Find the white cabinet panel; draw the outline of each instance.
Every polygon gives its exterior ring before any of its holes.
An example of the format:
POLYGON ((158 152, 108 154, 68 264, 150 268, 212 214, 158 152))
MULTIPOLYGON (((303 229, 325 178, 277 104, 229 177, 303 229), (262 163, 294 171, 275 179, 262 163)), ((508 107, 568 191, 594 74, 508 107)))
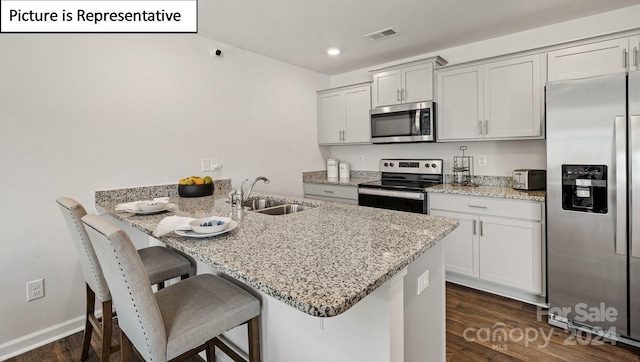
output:
POLYGON ((374 74, 373 79, 373 107, 379 107, 398 104, 401 104, 400 92, 402 88, 402 73, 400 69, 374 74))
POLYGON ((373 97, 372 102, 374 108, 409 103, 428 101, 433 100, 434 92, 433 72, 436 65, 442 65, 447 64, 445 60, 439 57, 435 57, 406 64, 389 67, 377 70, 373 75, 373 80, 372 93, 373 97))
POLYGON ((483 118, 483 105, 482 92, 483 76, 482 67, 469 67, 447 71, 440 71, 437 76, 438 82, 437 135, 437 140, 462 139, 475 138, 479 136, 478 124, 483 118))
POLYGON ((344 144, 357 144, 370 143, 370 130, 369 111, 371 107, 371 91, 370 82, 350 86, 321 91, 318 92, 318 143, 321 145, 344 144))
POLYGON ((543 225, 542 204, 538 202, 482 197, 429 193, 429 214, 436 216, 454 217, 460 219, 460 226, 445 238, 445 263, 447 271, 489 282, 539 295, 544 294, 543 281, 544 270, 543 251, 543 225))
POLYGON ((554 51, 548 53, 548 81, 554 81, 561 80, 585 78, 617 73, 626 71, 626 65, 629 42, 629 38, 620 38, 616 39, 567 48, 554 51))
POLYGON ((460 226, 444 238, 445 246, 445 269, 457 273, 474 277, 480 277, 478 265, 479 259, 479 247, 477 229, 478 221, 476 216, 458 213, 454 213, 437 210, 433 210, 429 215, 457 218, 460 220, 460 226))
POLYGON ((543 78, 541 54, 526 56, 487 63, 470 67, 442 70, 438 72, 438 95, 437 140, 444 141, 514 139, 543 138, 543 78))
POLYGON ((402 103, 408 103, 419 102, 433 99, 433 63, 427 63, 408 67, 403 70, 403 78, 402 99, 402 103))
POLYGON ((322 184, 308 183, 303 183, 303 190, 305 198, 327 201, 351 204, 358 205, 358 191, 356 186, 322 184))
POLYGON ((480 221, 481 234, 480 251, 480 278, 486 280, 537 293, 542 293, 541 236, 541 224, 537 222, 524 221, 489 217, 484 216, 480 221))

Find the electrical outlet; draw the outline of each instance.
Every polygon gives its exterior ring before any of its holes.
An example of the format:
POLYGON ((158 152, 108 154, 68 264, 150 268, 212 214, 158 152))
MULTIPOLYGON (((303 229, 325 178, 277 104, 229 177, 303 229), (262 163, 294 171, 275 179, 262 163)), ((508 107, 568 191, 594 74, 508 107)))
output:
POLYGON ((42 298, 45 296, 44 285, 44 279, 39 279, 26 283, 27 289, 27 301, 31 301, 37 299, 42 298))
POLYGON ((217 171, 221 169, 222 167, 222 166, 219 162, 219 158, 212 158, 211 157, 210 162, 211 171, 217 171))
POLYGON ((417 295, 420 295, 424 290, 428 288, 429 284, 429 270, 428 270, 418 277, 417 282, 417 295))
POLYGON ((211 171, 210 160, 207 158, 202 158, 201 161, 201 170, 202 172, 206 172, 211 171))
POLYGON ((486 157, 485 155, 479 155, 478 158, 478 165, 481 166, 486 166, 487 162, 486 157))

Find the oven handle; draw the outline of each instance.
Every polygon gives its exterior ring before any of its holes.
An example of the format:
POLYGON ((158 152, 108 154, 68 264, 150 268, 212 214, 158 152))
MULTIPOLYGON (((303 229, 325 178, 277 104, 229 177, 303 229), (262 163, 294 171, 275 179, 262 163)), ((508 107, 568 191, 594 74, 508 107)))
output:
POLYGON ((364 194, 377 196, 396 197, 394 198, 417 200, 425 200, 425 193, 423 192, 396 191, 391 190, 375 189, 363 188, 359 188, 358 191, 359 194, 364 194))

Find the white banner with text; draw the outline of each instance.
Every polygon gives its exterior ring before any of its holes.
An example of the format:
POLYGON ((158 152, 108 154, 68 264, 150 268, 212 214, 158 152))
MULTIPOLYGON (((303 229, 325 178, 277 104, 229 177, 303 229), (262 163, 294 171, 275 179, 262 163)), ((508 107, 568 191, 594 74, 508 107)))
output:
POLYGON ((0 0, 0 33, 197 33, 197 0, 113 0, 109 1, 97 0, 75 0, 67 1, 47 0, 43 1, 19 0, 0 0))

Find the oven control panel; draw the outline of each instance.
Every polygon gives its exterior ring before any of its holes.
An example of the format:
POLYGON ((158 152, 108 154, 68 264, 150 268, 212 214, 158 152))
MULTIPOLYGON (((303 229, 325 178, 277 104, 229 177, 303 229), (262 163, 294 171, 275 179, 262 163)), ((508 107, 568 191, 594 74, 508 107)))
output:
POLYGON ((443 160, 439 159, 382 159, 380 162, 380 171, 383 172, 405 173, 418 174, 430 174, 441 175, 443 172, 443 160))

